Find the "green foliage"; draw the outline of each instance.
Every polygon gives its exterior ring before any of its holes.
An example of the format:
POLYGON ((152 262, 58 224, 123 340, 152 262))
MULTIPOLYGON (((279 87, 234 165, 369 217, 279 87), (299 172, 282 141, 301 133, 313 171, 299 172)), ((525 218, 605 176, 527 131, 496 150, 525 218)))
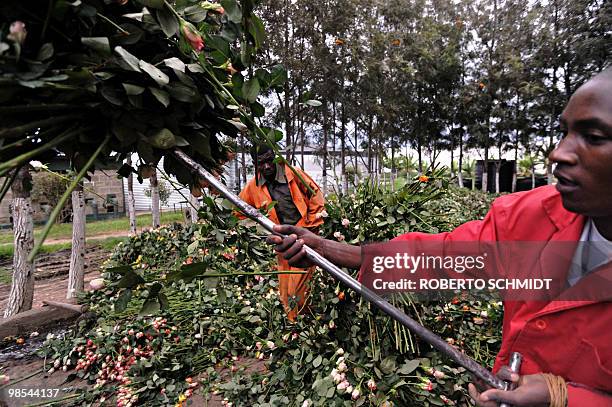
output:
MULTIPOLYGON (((161 205, 166 206, 168 205, 169 199, 173 191, 173 190, 169 184, 162 180, 158 180, 158 186, 159 200, 161 205)), ((147 187, 149 188, 145 188, 144 193, 146 197, 151 198, 152 194, 151 187, 147 187)))
POLYGON ((427 202, 441 198, 444 194, 448 181, 445 177, 441 177, 441 169, 427 175, 427 182, 422 182, 417 179, 391 194, 375 183, 365 182, 358 185, 354 193, 350 194, 330 197, 325 206, 329 218, 325 222, 320 233, 327 238, 343 240, 353 244, 369 241, 383 241, 392 239, 400 234, 418 230, 432 233, 436 233, 441 230, 436 220, 424 207, 427 202))
MULTIPOLYGON (((33 174, 33 180, 32 184, 31 197, 34 202, 47 204, 51 208, 55 207, 66 190, 69 184, 69 180, 58 176, 49 172, 42 172, 33 174)), ((72 213, 72 202, 70 198, 63 206, 62 214, 57 219, 58 224, 69 221, 72 213)))
MULTIPOLYGON (((97 316, 97 321, 83 322, 65 339, 51 339, 45 344, 44 354, 73 370, 77 376, 99 384, 78 402, 114 396, 120 390, 131 397, 137 395, 139 404, 155 406, 175 403, 190 393, 189 380, 204 393, 216 391, 235 405, 263 406, 278 405, 302 406, 307 399, 313 406, 380 405, 389 400, 399 405, 437 405, 466 403, 465 385, 470 379, 464 369, 457 367, 325 274, 316 273, 311 283, 310 309, 294 323, 288 323, 276 290, 276 278, 264 275, 274 268, 273 256, 255 228, 241 225, 221 200, 207 198, 200 212, 200 222, 185 228, 177 224, 144 233, 119 244, 105 267, 106 288, 87 294, 83 300, 97 316), (110 378, 102 363, 111 370, 121 364, 125 382, 110 378), (119 284, 130 273, 137 274, 135 285, 128 291, 119 284), (88 352, 97 357, 88 365, 78 364, 88 352), (351 386, 350 393, 337 387, 341 381, 351 386), (135 349, 142 353, 126 366, 135 349), (162 293, 163 301, 149 301, 162 293), (169 278, 178 271, 180 278, 169 278)), ((499 303, 471 302, 460 296, 448 302, 416 303, 406 296, 397 296, 390 300, 398 307, 483 364, 490 366, 500 344, 501 308, 499 303)), ((448 190, 432 175, 427 182, 414 182, 394 196, 360 188, 353 199, 357 200, 376 195, 361 205, 381 205, 381 201, 406 206, 407 212, 394 223, 416 221, 409 229, 418 230, 449 226, 448 202, 436 205, 440 200, 471 199, 463 190, 448 190), (418 220, 427 211, 427 224, 418 220)), ((380 227, 368 222, 371 213, 359 212, 348 196, 339 198, 340 206, 328 204, 325 230, 329 233, 352 211, 350 226, 361 225, 371 233, 381 230, 376 239, 388 238, 399 232, 391 223, 380 227)), ((479 217, 486 209, 486 201, 480 198, 473 207, 473 218, 479 217)))
MULTIPOLYGON (((241 71, 248 67, 263 39, 260 20, 252 12, 252 1, 224 0, 225 13, 216 5, 177 3, 175 7, 164 1, 93 2, 37 1, 22 4, 16 1, 3 2, 0 8, 0 20, 4 22, 0 36, 0 72, 2 76, 0 106, 0 161, 16 158, 0 168, 0 173, 31 158, 34 153, 41 161, 57 155, 52 146, 70 158, 74 168, 79 170, 106 137, 111 139, 100 160, 109 159, 111 151, 116 151, 120 160, 131 152, 138 152, 143 164, 157 164, 162 156, 166 156, 163 167, 183 184, 196 184, 197 180, 168 153, 175 147, 180 147, 198 162, 217 172, 228 158, 228 147, 221 142, 226 136, 233 137, 238 134, 241 117, 252 108, 260 112, 264 109, 256 101, 259 92, 282 84, 283 70, 275 67, 269 71, 261 69, 251 78, 244 78, 241 71), (12 22, 12 31, 22 23, 21 35, 8 34, 12 22), (234 108, 238 103, 244 106, 239 114, 234 108)), ((254 123, 245 119, 247 126, 253 130, 254 123)))

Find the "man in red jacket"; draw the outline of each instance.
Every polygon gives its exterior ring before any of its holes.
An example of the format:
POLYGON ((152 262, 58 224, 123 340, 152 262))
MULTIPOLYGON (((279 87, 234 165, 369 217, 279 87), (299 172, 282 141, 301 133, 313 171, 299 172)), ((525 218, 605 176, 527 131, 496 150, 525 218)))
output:
MULTIPOLYGON (((551 186, 505 196, 496 200, 484 220, 468 222, 451 232, 433 235, 410 233, 400 236, 395 240, 452 242, 483 241, 597 242, 610 259, 612 251, 612 67, 593 78, 575 92, 561 115, 560 122, 563 138, 549 157, 555 164, 556 188, 551 186)), ((595 406, 612 406, 612 303, 592 301, 509 302, 505 304, 502 345, 493 369, 500 378, 520 384, 516 390, 504 391, 492 389, 480 393, 473 384, 468 391, 479 407, 496 407, 500 401, 516 406, 566 405, 570 407, 595 406), (523 361, 519 374, 511 373, 507 367, 511 350, 522 353, 523 361), (562 387, 557 393, 549 390, 550 376, 562 387)), ((323 239, 302 229, 284 225, 277 227, 276 231, 289 237, 268 236, 268 240, 292 265, 309 264, 302 246, 308 245, 337 265, 353 268, 361 268, 361 248, 323 239)), ((603 264, 586 253, 574 253, 582 267, 568 270, 567 279, 570 285, 578 283, 583 276, 603 264)))

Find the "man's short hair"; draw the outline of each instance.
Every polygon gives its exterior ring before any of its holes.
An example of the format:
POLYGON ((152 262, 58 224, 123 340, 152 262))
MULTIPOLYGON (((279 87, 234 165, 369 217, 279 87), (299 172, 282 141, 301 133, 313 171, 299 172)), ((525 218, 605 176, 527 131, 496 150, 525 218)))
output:
POLYGON ((261 156, 267 152, 272 151, 272 148, 268 145, 263 143, 259 143, 253 145, 250 150, 250 154, 254 162, 256 160, 257 156, 261 156))

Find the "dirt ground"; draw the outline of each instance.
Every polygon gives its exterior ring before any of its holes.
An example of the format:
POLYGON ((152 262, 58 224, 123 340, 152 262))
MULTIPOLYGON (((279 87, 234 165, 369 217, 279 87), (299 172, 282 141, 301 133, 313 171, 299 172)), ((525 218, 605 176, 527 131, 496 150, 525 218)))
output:
MULTIPOLYGON (((67 279, 70 257, 70 250, 62 250, 55 253, 39 256, 35 264, 35 283, 33 308, 39 308, 43 306, 42 301, 47 300, 62 302, 66 302, 67 279)), ((89 289, 89 282, 93 279, 100 277, 99 267, 109 254, 100 248, 100 246, 93 246, 87 248, 85 260, 85 289, 89 289)), ((4 310, 10 293, 10 285, 6 284, 0 284, 0 310, 4 310)), ((12 265, 10 260, 5 260, 4 264, 0 264, 5 267, 11 269, 12 265)))

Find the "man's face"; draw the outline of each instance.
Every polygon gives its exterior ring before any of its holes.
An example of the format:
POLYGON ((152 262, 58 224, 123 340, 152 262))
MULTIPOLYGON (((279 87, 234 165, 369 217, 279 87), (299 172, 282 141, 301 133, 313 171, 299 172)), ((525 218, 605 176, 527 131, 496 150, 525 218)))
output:
POLYGON ((612 81, 596 78, 578 89, 571 98, 561 116, 560 126, 564 136, 555 150, 548 157, 557 164, 554 173, 558 180, 557 189, 561 194, 564 207, 568 210, 591 217, 612 217, 612 81))
POLYGON ((263 175, 266 180, 273 180, 276 175, 276 165, 273 161, 275 156, 273 151, 269 151, 257 156, 259 169, 263 175))

